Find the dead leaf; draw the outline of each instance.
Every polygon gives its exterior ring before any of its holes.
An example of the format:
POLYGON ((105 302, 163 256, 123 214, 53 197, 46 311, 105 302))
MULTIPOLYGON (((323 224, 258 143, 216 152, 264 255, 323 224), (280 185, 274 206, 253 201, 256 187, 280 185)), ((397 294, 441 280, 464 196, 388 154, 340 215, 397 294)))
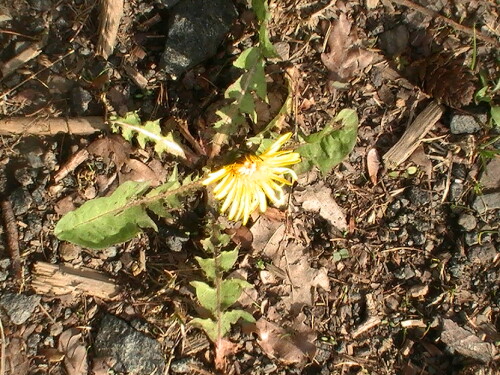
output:
MULTIPOLYGON (((285 225, 281 223, 274 222, 267 218, 261 216, 251 229, 254 239, 254 249, 271 259, 274 269, 283 271, 282 274, 286 278, 283 283, 277 286, 275 292, 281 296, 281 300, 291 315, 297 315, 304 305, 311 306, 314 302, 314 290, 319 287, 328 291, 330 290, 329 281, 326 268, 315 269, 310 266, 310 260, 307 255, 306 247, 296 239, 290 237, 286 232, 285 225)), ((297 234, 300 230, 296 228, 297 234)))
POLYGON ((24 340, 19 337, 12 337, 6 347, 5 355, 6 375, 23 375, 28 374, 30 366, 29 360, 26 354, 26 346, 24 340))
POLYGON ((492 361, 497 353, 495 346, 491 343, 485 342, 470 331, 461 327, 450 319, 443 319, 442 326, 443 330, 440 337, 441 341, 447 345, 453 350, 464 356, 475 359, 484 363, 488 363, 492 361))
POLYGON ((239 345, 228 340, 229 339, 221 338, 215 345, 215 357, 214 362, 217 369, 222 371, 227 368, 227 357, 236 353, 239 347, 239 345))
POLYGON ((136 159, 129 159, 123 166, 119 171, 118 175, 119 179, 119 183, 121 184, 127 181, 135 181, 140 182, 145 181, 149 181, 152 187, 156 187, 162 183, 157 175, 152 169, 142 162, 136 159))
POLYGON ((380 168, 380 158, 378 152, 375 148, 371 148, 367 154, 367 168, 369 176, 373 185, 376 185, 378 181, 378 172, 380 168))
POLYGON ((58 349, 60 352, 65 354, 64 363, 66 369, 69 375, 87 375, 88 373, 87 352, 85 347, 82 342, 82 334, 75 328, 69 328, 60 335, 58 345, 58 349))
POLYGON ((111 135, 106 137, 98 139, 90 144, 87 148, 88 152, 96 156, 102 157, 105 163, 109 164, 111 161, 115 163, 117 169, 120 169, 122 165, 128 161, 129 156, 132 152, 132 146, 120 136, 116 135, 111 135))
POLYGON ((348 229, 346 217, 339 205, 335 201, 333 198, 332 190, 325 186, 323 182, 317 182, 319 183, 307 187, 305 191, 294 193, 297 202, 302 203, 302 208, 307 211, 316 212, 323 218, 340 231, 344 231, 348 229))
POLYGON ((257 332, 259 336, 258 343, 267 355, 275 358, 286 364, 304 363, 310 358, 314 357, 316 348, 314 342, 316 339, 316 334, 302 323, 293 328, 283 328, 273 323, 261 318, 256 324, 257 332))
POLYGON ((371 64, 374 58, 375 54, 355 46, 359 41, 356 28, 352 24, 347 18, 345 14, 341 14, 337 20, 332 21, 328 40, 329 52, 321 54, 321 59, 323 63, 331 73, 331 79, 335 81, 346 82, 371 64))
POLYGON ((423 169, 426 173, 429 179, 433 178, 432 177, 432 174, 433 166, 431 161, 426 153, 422 144, 420 144, 415 150, 410 157, 410 161, 411 161, 423 169))

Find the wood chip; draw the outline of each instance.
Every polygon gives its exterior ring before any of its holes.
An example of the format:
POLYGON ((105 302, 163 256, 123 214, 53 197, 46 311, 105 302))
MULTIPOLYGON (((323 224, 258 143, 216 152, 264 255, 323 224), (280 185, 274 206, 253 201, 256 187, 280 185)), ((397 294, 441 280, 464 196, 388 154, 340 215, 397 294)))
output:
POLYGON ((55 265, 43 262, 38 262, 34 264, 32 286, 37 294, 46 295, 55 295, 57 296, 70 294, 77 295, 83 294, 92 296, 107 300, 113 300, 117 298, 120 292, 119 286, 115 284, 113 280, 101 273, 87 268, 81 268, 77 269, 73 267, 62 265, 55 265))
POLYGON ((7 77, 13 73, 19 68, 37 56, 42 52, 42 48, 45 44, 45 42, 37 42, 32 44, 25 49, 21 52, 3 64, 0 69, 3 78, 7 77))
POLYGON ((41 118, 17 117, 5 118, 0 120, 0 135, 32 134, 33 135, 55 135, 59 133, 65 133, 83 135, 92 134, 99 131, 108 129, 108 126, 100 116, 89 116, 91 117, 72 118, 68 119, 64 118, 41 118))
POLYGON ((123 14, 123 0, 101 0, 100 4, 99 37, 97 47, 97 53, 107 59, 112 54, 115 44, 119 26, 121 18, 123 14))
POLYGON ((444 112, 444 107, 433 101, 423 110, 406 130, 401 138, 383 157, 384 162, 387 167, 393 169, 405 161, 415 150, 419 146, 421 141, 425 136, 441 117, 444 112))

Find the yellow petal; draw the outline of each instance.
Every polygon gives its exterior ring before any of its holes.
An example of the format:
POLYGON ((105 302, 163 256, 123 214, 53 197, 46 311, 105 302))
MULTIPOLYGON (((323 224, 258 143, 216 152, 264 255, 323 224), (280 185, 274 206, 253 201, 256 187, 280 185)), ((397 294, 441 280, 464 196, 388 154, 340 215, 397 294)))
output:
POLYGON ((227 173, 227 169, 225 168, 221 168, 221 169, 215 172, 209 174, 209 175, 202 183, 203 185, 207 185, 221 178, 227 173))

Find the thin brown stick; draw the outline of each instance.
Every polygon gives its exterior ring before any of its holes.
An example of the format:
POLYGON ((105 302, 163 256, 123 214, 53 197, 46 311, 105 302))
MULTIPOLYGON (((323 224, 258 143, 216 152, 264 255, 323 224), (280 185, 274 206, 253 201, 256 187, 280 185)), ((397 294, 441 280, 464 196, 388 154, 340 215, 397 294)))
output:
POLYGON ((467 27, 452 20, 442 15, 435 11, 426 8, 420 5, 414 3, 408 0, 390 0, 394 3, 408 7, 428 16, 439 19, 455 29, 478 39, 495 46, 500 48, 500 41, 485 35, 479 31, 469 27, 467 27))
POLYGON ((21 256, 20 257, 19 239, 18 230, 16 224, 15 216, 10 201, 7 199, 1 201, 0 205, 2 212, 6 237, 6 243, 12 262, 12 267, 15 279, 19 281, 22 277, 21 256))
POLYGON ((119 26, 121 18, 123 14, 123 0, 100 0, 100 13, 99 36, 97 47, 97 53, 107 59, 112 54, 115 44, 119 26))
POLYGON ((1 341, 0 358, 0 375, 4 375, 5 373, 5 365, 6 345, 5 335, 4 331, 3 324, 0 316, 0 337, 1 341))
POLYGON ((81 149, 70 157, 68 161, 60 168, 54 176, 54 182, 57 183, 67 176, 69 174, 74 171, 77 167, 89 158, 89 151, 86 149, 81 149))
POLYGON ((23 135, 28 134, 44 136, 48 136, 55 135, 61 132, 80 135, 88 135, 103 130, 109 130, 108 126, 100 116, 89 116, 91 117, 72 118, 68 119, 64 118, 41 118, 19 117, 7 118, 0 120, 0 135, 23 135))

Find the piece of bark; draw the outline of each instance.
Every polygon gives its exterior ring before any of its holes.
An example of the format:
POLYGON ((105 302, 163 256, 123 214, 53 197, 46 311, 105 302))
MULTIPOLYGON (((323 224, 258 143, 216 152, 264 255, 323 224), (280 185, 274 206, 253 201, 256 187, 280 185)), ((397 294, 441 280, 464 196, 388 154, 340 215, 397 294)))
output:
POLYGON ((410 156, 420 144, 420 142, 441 117, 444 111, 443 106, 439 105, 437 102, 433 101, 421 112, 407 129, 401 138, 383 157, 384 162, 386 166, 391 169, 395 168, 409 158, 410 156))
POLYGON ((78 166, 88 159, 89 155, 90 155, 88 149, 81 149, 70 157, 70 158, 57 172, 54 176, 54 182, 57 183, 67 176, 69 174, 75 170, 78 166))
POLYGON ((102 117, 98 116, 89 116, 91 117, 71 118, 41 118, 19 117, 4 118, 0 120, 0 135, 19 135, 24 134, 41 135, 55 135, 61 132, 79 135, 88 135, 103 130, 108 130, 109 128, 102 117))
POLYGON ((12 207, 12 203, 7 199, 0 202, 5 231, 7 249, 11 258, 12 264, 12 268, 15 279, 18 283, 22 278, 22 269, 20 251, 18 230, 14 213, 12 207))
POLYGON ((38 262, 34 264, 32 286, 37 294, 58 296, 71 294, 76 295, 84 294, 100 298, 104 300, 114 300, 119 296, 120 292, 119 286, 115 284, 113 280, 101 273, 88 268, 76 268, 64 265, 55 265, 43 262, 38 262))
POLYGON ((42 42, 36 42, 32 44, 21 52, 3 64, 0 69, 3 79, 16 71, 15 70, 21 67, 29 61, 38 56, 42 51, 42 47, 46 44, 43 40, 42 42))
POLYGON ((127 74, 131 79, 139 88, 144 89, 147 87, 148 81, 144 76, 133 67, 127 64, 124 64, 123 67, 124 69, 127 74))
POLYGON ((99 31, 99 37, 97 47, 97 54, 100 55, 106 59, 112 54, 115 44, 119 26, 121 18, 123 14, 123 0, 100 0, 99 31))

